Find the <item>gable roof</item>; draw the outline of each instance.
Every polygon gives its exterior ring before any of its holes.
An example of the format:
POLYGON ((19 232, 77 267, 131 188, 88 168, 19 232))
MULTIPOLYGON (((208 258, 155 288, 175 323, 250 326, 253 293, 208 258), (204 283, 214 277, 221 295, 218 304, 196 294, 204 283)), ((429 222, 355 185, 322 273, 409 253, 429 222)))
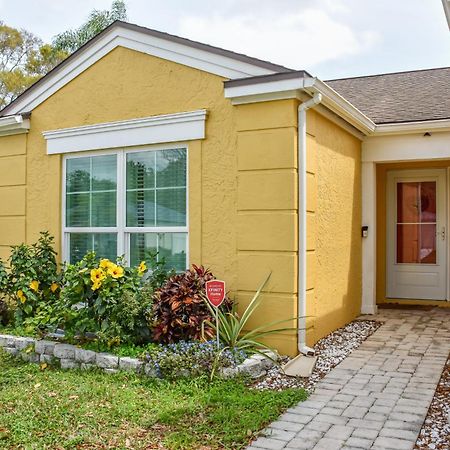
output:
POLYGON ((122 21, 116 21, 77 50, 61 63, 25 91, 12 102, 0 111, 0 116, 9 115, 31 111, 32 109, 116 47, 121 46, 173 61, 230 79, 292 71, 292 69, 242 54, 183 38, 173 35, 122 21))
POLYGON ((398 123, 450 119, 450 67, 442 68, 419 70, 332 80, 325 81, 328 85, 345 98, 377 124, 398 123))

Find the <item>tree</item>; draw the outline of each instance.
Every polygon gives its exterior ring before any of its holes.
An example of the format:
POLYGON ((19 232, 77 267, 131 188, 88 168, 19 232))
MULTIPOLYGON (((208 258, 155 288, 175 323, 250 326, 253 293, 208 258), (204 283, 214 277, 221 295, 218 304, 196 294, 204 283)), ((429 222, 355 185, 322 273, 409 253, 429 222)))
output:
POLYGON ((114 0, 112 3, 111 10, 106 10, 100 11, 95 9, 91 12, 87 21, 77 29, 69 30, 56 36, 53 40, 53 44, 54 48, 60 51, 64 51, 70 53, 76 50, 116 20, 126 21, 127 19, 126 6, 124 0, 114 0))
POLYGON ((126 7, 124 0, 113 0, 111 10, 93 10, 85 23, 75 30, 69 30, 56 36, 51 44, 44 44, 41 39, 26 30, 13 28, 0 21, 0 109, 7 105, 25 90, 66 58, 69 54, 77 49, 116 20, 127 20, 126 7))
POLYGON ((66 52, 54 48, 50 45, 42 43, 41 39, 26 30, 21 30, 10 27, 0 21, 0 108, 6 105, 10 102, 43 75, 50 70, 67 56, 66 52))

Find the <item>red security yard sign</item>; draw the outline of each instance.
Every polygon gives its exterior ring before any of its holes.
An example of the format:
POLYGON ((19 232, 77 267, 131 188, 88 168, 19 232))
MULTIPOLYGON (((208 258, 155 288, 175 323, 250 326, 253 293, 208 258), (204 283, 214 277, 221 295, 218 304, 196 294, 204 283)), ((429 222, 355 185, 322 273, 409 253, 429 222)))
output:
POLYGON ((219 352, 220 342, 220 335, 219 328, 220 330, 219 314, 218 309, 220 305, 221 305, 225 298, 225 282, 218 280, 212 280, 206 282, 206 295, 209 302, 215 307, 216 315, 216 331, 217 345, 217 349, 219 352))
POLYGON ((206 294, 207 298, 212 305, 217 308, 221 305, 225 298, 225 282, 218 280, 212 280, 206 282, 206 294))

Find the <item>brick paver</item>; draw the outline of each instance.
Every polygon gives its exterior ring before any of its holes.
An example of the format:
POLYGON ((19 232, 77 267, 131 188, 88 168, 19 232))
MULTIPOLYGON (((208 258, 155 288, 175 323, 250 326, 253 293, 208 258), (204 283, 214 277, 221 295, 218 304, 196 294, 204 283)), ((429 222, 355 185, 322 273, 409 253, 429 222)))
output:
POLYGON ((450 310, 435 308, 429 311, 382 309, 377 316, 367 316, 386 322, 357 349, 318 383, 314 393, 305 401, 290 409, 266 429, 262 436, 252 443, 249 449, 348 449, 352 448, 405 450, 413 448, 425 418, 450 350, 450 310))

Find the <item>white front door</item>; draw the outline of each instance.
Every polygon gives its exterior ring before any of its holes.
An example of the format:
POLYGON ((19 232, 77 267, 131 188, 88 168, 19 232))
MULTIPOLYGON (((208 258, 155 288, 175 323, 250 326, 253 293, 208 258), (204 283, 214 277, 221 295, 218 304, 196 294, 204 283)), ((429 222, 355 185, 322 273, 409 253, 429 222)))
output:
POLYGON ((447 257, 446 220, 447 216, 446 199, 446 169, 441 169, 408 170, 388 172, 387 181, 387 297, 395 298, 446 300, 447 295, 447 257))

